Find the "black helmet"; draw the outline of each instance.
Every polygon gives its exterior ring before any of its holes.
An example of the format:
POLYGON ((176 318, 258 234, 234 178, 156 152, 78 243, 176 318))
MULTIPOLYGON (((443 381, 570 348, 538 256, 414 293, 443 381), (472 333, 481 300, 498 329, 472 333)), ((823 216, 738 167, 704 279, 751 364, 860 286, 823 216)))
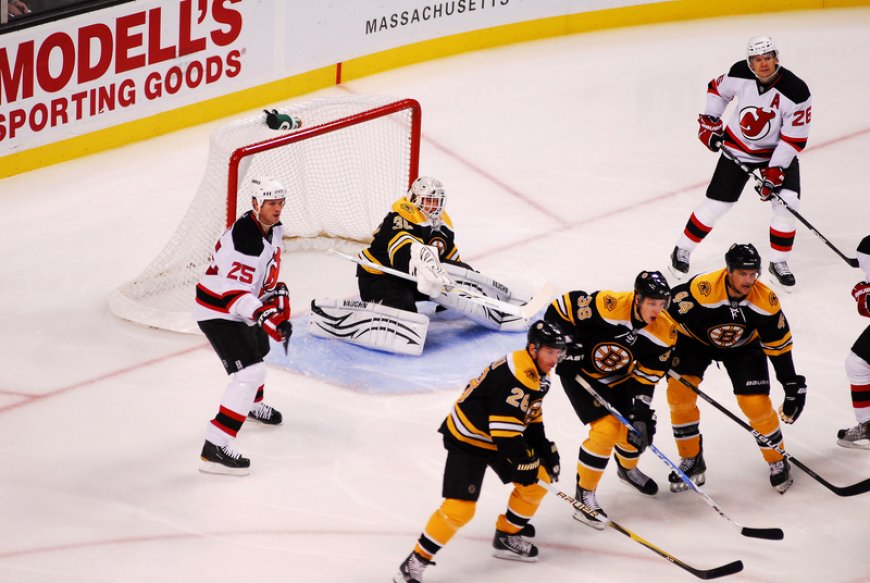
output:
POLYGON ((664 299, 669 300, 671 297, 671 289, 665 277, 658 271, 641 271, 635 279, 634 289, 636 296, 642 298, 664 299))
POLYGON ((750 243, 744 244, 734 243, 725 254, 725 261, 729 272, 733 272, 736 269, 749 269, 761 272, 761 258, 755 246, 750 243))
POLYGON ((565 349, 569 341, 568 337, 558 325, 544 320, 537 320, 530 327, 527 334, 527 344, 534 345, 537 349, 543 346, 561 349, 565 349))

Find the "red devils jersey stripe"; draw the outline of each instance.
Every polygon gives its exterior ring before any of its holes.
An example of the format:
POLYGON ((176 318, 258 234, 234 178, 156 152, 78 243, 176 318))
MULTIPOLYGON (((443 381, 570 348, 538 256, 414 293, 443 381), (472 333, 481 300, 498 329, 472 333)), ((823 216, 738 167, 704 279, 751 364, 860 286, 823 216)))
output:
POLYGON ((781 139, 785 142, 792 146, 796 151, 801 152, 806 146, 807 142, 807 138, 793 138, 785 135, 781 135, 781 139))
POLYGON ((248 292, 234 290, 221 295, 217 295, 212 292, 198 283, 196 290, 196 302, 205 307, 223 313, 229 313, 229 310, 233 303, 248 292))
POLYGON ((774 150, 773 148, 754 149, 748 146, 737 137, 730 128, 726 128, 725 138, 724 142, 726 146, 739 150, 751 155, 759 157, 765 157, 769 158, 772 154, 774 150))

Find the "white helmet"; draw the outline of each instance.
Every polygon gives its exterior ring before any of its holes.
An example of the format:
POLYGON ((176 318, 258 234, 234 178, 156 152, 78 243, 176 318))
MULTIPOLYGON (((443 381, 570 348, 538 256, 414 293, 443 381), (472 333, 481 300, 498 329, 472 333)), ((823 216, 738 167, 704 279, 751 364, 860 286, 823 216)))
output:
POLYGON ((444 209, 446 194, 442 183, 438 180, 431 177, 422 176, 415 179, 408 191, 408 199, 434 224, 438 222, 444 209), (430 201, 428 211, 424 207, 424 200, 435 201, 435 205, 433 209, 430 201))
POLYGON ((258 201, 258 206, 262 206, 263 202, 267 200, 277 200, 286 198, 286 190, 282 183, 270 176, 265 176, 261 177, 252 177, 249 184, 250 196, 258 201))
POLYGON ((757 36, 750 39, 747 44, 747 52, 746 59, 751 69, 751 57, 765 54, 772 53, 776 59, 779 59, 779 55, 778 50, 773 40, 770 36, 757 36))

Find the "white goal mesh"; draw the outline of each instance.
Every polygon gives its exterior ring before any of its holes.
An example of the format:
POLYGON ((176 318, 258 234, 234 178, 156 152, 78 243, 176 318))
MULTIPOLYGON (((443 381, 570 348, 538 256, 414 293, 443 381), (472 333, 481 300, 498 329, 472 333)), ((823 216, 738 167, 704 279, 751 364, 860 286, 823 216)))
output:
POLYGON ((420 125, 420 107, 415 100, 355 95, 312 99, 279 107, 277 111, 302 118, 302 128, 284 131, 268 129, 263 112, 219 127, 211 136, 207 166, 200 187, 180 225, 158 256, 139 276, 117 289, 110 300, 111 311, 121 318, 149 326, 182 332, 199 332, 190 315, 194 305, 196 283, 208 265, 211 249, 223 231, 240 215, 251 208, 250 201, 238 196, 238 186, 254 175, 271 175, 287 187, 287 199, 281 220, 285 227, 285 251, 302 248, 358 247, 370 241, 371 234, 389 209, 391 203, 405 192, 418 173, 420 125))

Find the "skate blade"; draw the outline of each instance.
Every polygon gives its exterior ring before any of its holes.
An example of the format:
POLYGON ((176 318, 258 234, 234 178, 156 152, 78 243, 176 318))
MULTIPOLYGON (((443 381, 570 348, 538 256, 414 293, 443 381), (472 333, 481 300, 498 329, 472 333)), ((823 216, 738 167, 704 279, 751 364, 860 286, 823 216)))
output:
POLYGON ((783 494, 791 487, 794 481, 793 478, 789 478, 787 481, 774 487, 777 492, 783 494))
POLYGON ((837 444, 845 448, 853 449, 870 450, 870 440, 860 440, 856 442, 838 439, 837 444))
POLYGON ((519 555, 508 550, 494 549, 491 555, 496 558, 508 560, 512 560, 522 562, 538 562, 539 558, 538 556, 525 556, 519 555))
MULTIPOLYGON (((670 488, 671 492, 676 493, 683 492, 689 489, 688 485, 682 481, 670 484, 670 488)), ((706 482, 705 474, 700 474, 689 478, 696 486, 703 486, 706 482)))
POLYGON ((575 512, 572 517, 579 522, 597 530, 604 530, 605 526, 605 522, 588 518, 583 513, 579 512, 575 512))
POLYGON ((230 468, 218 463, 201 460, 199 468, 199 471, 203 473, 224 475, 241 476, 245 476, 250 474, 250 467, 244 468, 230 468))
POLYGON ((668 270, 672 277, 678 281, 683 281, 688 277, 688 273, 684 273, 676 269, 672 265, 668 265, 668 270))

